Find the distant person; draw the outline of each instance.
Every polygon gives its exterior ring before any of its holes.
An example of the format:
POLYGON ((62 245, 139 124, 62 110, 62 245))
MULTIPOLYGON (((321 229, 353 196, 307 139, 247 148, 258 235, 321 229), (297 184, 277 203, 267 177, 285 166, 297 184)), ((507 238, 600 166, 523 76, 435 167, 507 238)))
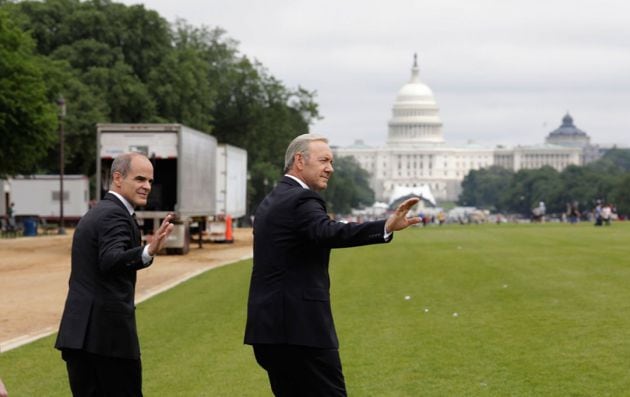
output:
POLYGON ((15 216, 15 212, 14 208, 15 204, 14 202, 11 202, 7 209, 7 211, 8 225, 11 230, 15 229, 16 225, 15 216))
POLYGON ((0 397, 8 397, 8 392, 5 386, 2 381, 2 379, 0 379, 0 397))
POLYGON ((612 208, 611 204, 606 203, 608 204, 603 205, 601 210, 601 214, 602 222, 605 226, 610 226, 611 222, 612 214, 612 208))
POLYGON ((254 224, 254 261, 249 293, 247 321, 244 342, 253 346, 254 355, 259 365, 267 371, 272 391, 277 396, 346 396, 346 390, 330 303, 329 257, 331 249, 390 242, 394 232, 420 222, 420 218, 407 218, 406 214, 420 199, 414 198, 404 201, 387 220, 368 222, 362 224, 337 222, 329 218, 325 204, 319 192, 325 189, 333 173, 333 155, 326 138, 313 134, 305 134, 297 137, 289 144, 285 157, 285 175, 257 207, 254 224))
POLYGON ((444 212, 442 211, 441 210, 438 214, 438 218, 439 226, 441 226, 445 223, 446 217, 444 212))
POLYGON ((428 220, 428 216, 421 212, 418 215, 418 220, 419 218, 423 227, 426 226, 428 220))
POLYGON ((153 166, 145 156, 137 153, 125 153, 115 158, 111 167, 112 180, 109 193, 82 217, 75 230, 72 246, 72 266, 69 283, 69 290, 55 347, 60 350, 66 363, 71 390, 74 396, 142 396, 140 349, 136 327, 134 297, 137 271, 151 265, 155 254, 162 248, 173 227, 170 214, 166 216, 150 244, 142 246, 140 230, 135 220, 134 208, 146 205, 153 181, 153 166))
POLYGON ((578 208, 578 203, 576 202, 571 202, 573 203, 568 204, 568 217, 570 224, 574 224, 578 222, 581 215, 581 214, 578 208))
POLYGON ((532 221, 537 222, 544 223, 544 217, 546 213, 546 207, 544 202, 540 201, 537 207, 533 208, 532 211, 532 221))
POLYGON ((595 224, 593 225, 598 226, 602 226, 602 205, 600 200, 597 200, 597 202, 596 206, 594 210, 595 224))

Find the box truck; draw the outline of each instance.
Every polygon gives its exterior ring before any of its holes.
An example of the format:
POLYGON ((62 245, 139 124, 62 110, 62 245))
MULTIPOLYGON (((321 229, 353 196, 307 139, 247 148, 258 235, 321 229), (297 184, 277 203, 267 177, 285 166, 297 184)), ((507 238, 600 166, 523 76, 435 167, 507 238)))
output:
POLYGON ((209 239, 214 242, 233 242, 232 233, 232 229, 237 219, 243 217, 246 213, 247 175, 247 151, 241 148, 226 144, 219 144, 217 148, 216 163, 216 214, 210 218, 208 225, 208 231, 209 239))
POLYGON ((215 187, 217 140, 212 136, 180 124, 97 124, 97 199, 101 199, 109 188, 111 163, 117 155, 132 151, 144 153, 152 162, 154 169, 154 181, 147 205, 136 212, 143 231, 143 239, 147 240, 157 229, 168 213, 174 213, 176 217, 175 228, 166 243, 166 250, 182 254, 189 251, 191 225, 205 225, 209 217, 216 214, 216 196, 215 187))
POLYGON ((9 201, 14 203, 14 216, 36 216, 47 221, 57 222, 60 215, 60 197, 63 196, 64 212, 64 219, 74 224, 87 212, 89 205, 89 180, 87 176, 81 175, 64 175, 64 188, 63 195, 60 195, 60 175, 28 175, 26 176, 16 176, 6 181, 10 188, 10 194, 5 196, 9 201))
POLYGON ((8 206, 10 205, 10 187, 8 181, 5 179, 0 179, 0 217, 5 217, 7 213, 8 206))

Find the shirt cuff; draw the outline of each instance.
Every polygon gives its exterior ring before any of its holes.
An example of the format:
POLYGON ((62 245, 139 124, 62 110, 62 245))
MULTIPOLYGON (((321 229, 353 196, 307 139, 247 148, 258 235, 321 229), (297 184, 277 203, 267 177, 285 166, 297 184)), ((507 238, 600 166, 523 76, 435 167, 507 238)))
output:
POLYGON ((148 245, 145 245, 142 254, 142 261, 145 265, 149 263, 153 260, 153 258, 148 252, 148 245))
POLYGON ((388 233, 386 228, 384 225, 384 240, 387 241, 388 241, 390 237, 393 233, 394 232, 390 232, 388 233))

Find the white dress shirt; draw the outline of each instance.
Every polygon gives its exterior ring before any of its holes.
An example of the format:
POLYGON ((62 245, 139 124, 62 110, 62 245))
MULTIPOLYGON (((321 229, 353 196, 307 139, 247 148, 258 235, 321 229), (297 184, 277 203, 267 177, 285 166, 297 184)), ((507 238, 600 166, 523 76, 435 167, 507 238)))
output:
MULTIPOLYGON (((130 215, 134 216, 133 215, 135 211, 133 206, 124 197, 118 193, 111 190, 108 192, 116 196, 124 205, 128 211, 130 215)), ((145 245, 142 254, 142 258, 143 264, 148 264, 153 258, 148 252, 148 245, 145 245)))

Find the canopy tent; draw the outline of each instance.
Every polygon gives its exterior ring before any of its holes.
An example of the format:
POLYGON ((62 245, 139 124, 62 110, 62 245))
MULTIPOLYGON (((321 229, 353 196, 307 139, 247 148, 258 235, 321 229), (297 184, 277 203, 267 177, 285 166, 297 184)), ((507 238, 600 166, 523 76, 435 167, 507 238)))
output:
POLYGON ((395 187, 390 197, 389 204, 390 209, 395 207, 402 201, 412 197, 419 197, 427 204, 433 207, 437 205, 434 197, 428 185, 422 185, 418 187, 403 187, 399 186, 395 187))

